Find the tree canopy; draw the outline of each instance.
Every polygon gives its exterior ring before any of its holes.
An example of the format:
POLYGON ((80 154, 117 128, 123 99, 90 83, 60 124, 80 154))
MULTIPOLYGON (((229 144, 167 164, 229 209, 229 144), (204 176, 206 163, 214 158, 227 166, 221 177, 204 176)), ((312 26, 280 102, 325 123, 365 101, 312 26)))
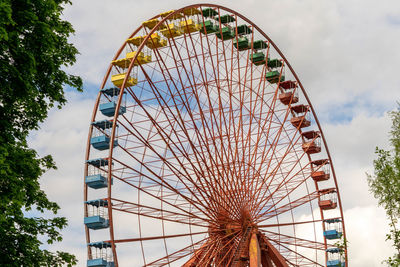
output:
POLYGON ((54 202, 50 201, 40 187, 39 178, 47 170, 56 167, 51 155, 40 158, 36 151, 30 148, 27 143, 28 134, 33 130, 38 130, 40 123, 46 119, 49 110, 55 106, 60 107, 66 103, 64 87, 69 86, 82 91, 82 78, 66 73, 65 69, 75 63, 78 50, 67 40, 74 31, 72 25, 61 18, 65 5, 71 3, 67 0, 0 0, 0 7, 0 195, 0 266, 60 266, 66 264, 70 265, 76 263, 75 257, 65 252, 51 252, 41 248, 42 240, 46 240, 49 244, 62 240, 59 231, 68 224, 65 217, 44 218, 46 216, 28 217, 26 211, 33 210, 40 215, 47 211, 56 214, 60 207, 54 202))
POLYGON ((370 190, 374 195, 378 202, 385 210, 389 220, 390 232, 386 235, 386 240, 390 240, 396 250, 396 254, 385 261, 390 266, 400 266, 400 231, 399 227, 400 209, 400 104, 399 109, 390 113, 392 121, 392 128, 390 132, 390 138, 391 150, 387 150, 376 148, 377 159, 374 162, 374 175, 368 175, 368 181, 370 190))

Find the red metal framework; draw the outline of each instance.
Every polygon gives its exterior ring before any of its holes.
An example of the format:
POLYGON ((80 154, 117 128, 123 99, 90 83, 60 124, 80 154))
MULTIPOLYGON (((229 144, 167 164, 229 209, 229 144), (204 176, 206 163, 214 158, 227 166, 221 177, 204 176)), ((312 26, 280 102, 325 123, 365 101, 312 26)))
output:
MULTIPOLYGON (((104 188, 88 186, 88 178, 90 174, 86 163, 84 194, 85 201, 101 198, 107 201, 107 223, 95 228, 85 221, 87 243, 106 242, 112 249, 112 259, 102 259, 119 266, 325 266, 329 259, 326 250, 335 247, 335 242, 324 238, 325 220, 333 218, 340 224, 345 239, 343 215, 335 173, 324 136, 314 110, 302 85, 291 66, 277 47, 263 31, 242 15, 225 7, 209 4, 197 4, 155 16, 134 31, 117 52, 102 82, 101 89, 111 87, 111 72, 123 74, 114 108, 115 113, 109 123, 111 132, 96 128, 96 122, 105 118, 98 110, 101 102, 112 103, 112 98, 103 91, 99 93, 93 112, 85 161, 98 158, 107 159, 107 165, 94 166, 107 178, 104 188), (107 140, 108 149, 94 149, 94 128, 107 140), (156 36, 167 41, 159 45, 156 36), (330 200, 331 206, 320 206, 330 200), (215 28, 210 28, 207 21, 211 21, 215 28), (240 41, 245 44, 238 50, 240 41)), ((89 244, 88 249, 88 262, 97 258, 89 244)), ((88 204, 85 204, 85 218, 96 218, 88 213, 88 204)), ((347 267, 347 249, 342 252, 347 267)))

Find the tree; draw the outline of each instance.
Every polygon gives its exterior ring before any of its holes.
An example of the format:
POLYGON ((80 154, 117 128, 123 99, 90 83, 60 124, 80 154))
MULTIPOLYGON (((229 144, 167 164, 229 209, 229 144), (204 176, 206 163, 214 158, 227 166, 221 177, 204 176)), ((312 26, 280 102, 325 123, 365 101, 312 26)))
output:
POLYGON ((400 231, 399 227, 400 209, 400 102, 399 104, 399 109, 390 113, 390 116, 392 120, 392 127, 390 133, 390 142, 392 149, 388 151, 382 149, 376 148, 377 159, 374 162, 374 175, 368 175, 368 181, 370 190, 378 200, 379 205, 383 206, 386 212, 389 222, 390 231, 386 236, 386 240, 390 240, 396 250, 396 254, 385 261, 390 266, 400 266, 400 231))
POLYGON ((61 19, 65 4, 71 4, 69 0, 0 0, 0 7, 0 253, 0 266, 56 266, 77 264, 74 255, 59 251, 55 253, 41 248, 43 239, 49 244, 63 240, 59 231, 68 224, 65 217, 45 216, 46 213, 56 214, 60 207, 54 202, 50 201, 40 187, 39 179, 46 170, 56 168, 54 161, 50 155, 40 158, 35 150, 28 148, 27 137, 30 131, 39 129, 39 124, 45 120, 50 109, 55 106, 61 108, 66 102, 63 87, 68 86, 82 91, 82 78, 65 73, 65 69, 76 61, 77 50, 67 39, 74 31, 70 23, 61 19), (37 217, 27 216, 33 210, 37 217))

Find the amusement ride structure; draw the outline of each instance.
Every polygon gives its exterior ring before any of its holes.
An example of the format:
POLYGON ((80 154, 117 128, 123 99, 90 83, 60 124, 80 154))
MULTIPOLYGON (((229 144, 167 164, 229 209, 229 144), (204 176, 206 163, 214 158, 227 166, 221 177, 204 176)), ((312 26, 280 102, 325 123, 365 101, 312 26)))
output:
POLYGON ((87 266, 269 266, 347 266, 347 254, 343 214, 336 177, 324 136, 312 105, 298 77, 280 50, 262 30, 243 15, 224 7, 210 4, 198 4, 162 13, 144 22, 127 38, 110 63, 95 104, 88 136, 84 180, 84 218, 87 246, 87 266))

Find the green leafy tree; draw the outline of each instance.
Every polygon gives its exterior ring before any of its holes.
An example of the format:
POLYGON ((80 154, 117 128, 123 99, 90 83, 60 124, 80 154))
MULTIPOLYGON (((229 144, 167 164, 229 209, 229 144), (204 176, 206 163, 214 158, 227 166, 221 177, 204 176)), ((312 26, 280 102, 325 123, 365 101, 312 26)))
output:
POLYGON ((45 216, 46 213, 56 214, 59 209, 58 205, 48 199, 44 191, 40 189, 39 179, 43 173, 56 167, 51 156, 39 157, 36 151, 28 147, 26 139, 30 131, 39 129, 39 124, 46 119, 49 109, 55 106, 59 108, 66 103, 63 86, 68 86, 82 90, 82 82, 80 78, 66 73, 64 69, 74 63, 78 52, 76 48, 68 42, 68 38, 74 31, 70 23, 61 19, 64 6, 71 3, 67 0, 0 0, 0 256, 0 266, 56 266, 76 264, 76 257, 65 252, 51 252, 42 248, 42 240, 49 244, 63 240, 59 231, 68 224, 65 217, 45 216), (26 214, 40 214, 35 217, 26 214))
POLYGON ((385 261, 390 266, 400 266, 400 231, 399 227, 400 209, 400 106, 399 109, 390 113, 392 121, 392 128, 390 132, 390 142, 392 146, 392 149, 388 151, 382 149, 376 148, 377 159, 374 162, 374 175, 368 175, 368 181, 370 190, 378 200, 379 205, 383 206, 386 212, 389 222, 390 231, 386 236, 386 240, 390 240, 396 250, 396 254, 385 261))

